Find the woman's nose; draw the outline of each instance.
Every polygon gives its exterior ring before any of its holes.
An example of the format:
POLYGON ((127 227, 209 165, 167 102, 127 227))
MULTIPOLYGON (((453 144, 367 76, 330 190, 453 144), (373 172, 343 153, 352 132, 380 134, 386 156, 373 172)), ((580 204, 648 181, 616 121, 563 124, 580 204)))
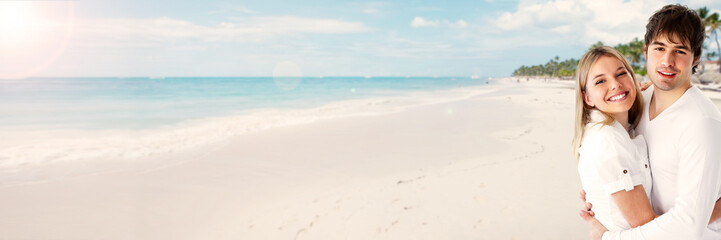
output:
POLYGON ((621 86, 622 85, 620 81, 617 80, 619 79, 613 78, 610 81, 610 82, 612 89, 615 89, 621 86))

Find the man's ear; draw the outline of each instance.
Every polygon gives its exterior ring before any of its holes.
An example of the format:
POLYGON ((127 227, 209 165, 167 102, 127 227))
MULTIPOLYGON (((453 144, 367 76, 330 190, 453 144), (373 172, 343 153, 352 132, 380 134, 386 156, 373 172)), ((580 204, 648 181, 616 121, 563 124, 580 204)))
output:
POLYGON ((582 95, 584 99, 585 102, 588 106, 595 107, 590 100, 590 99, 586 93, 584 92, 586 91, 582 91, 582 95))
POLYGON ((701 54, 699 56, 695 56, 694 59, 692 66, 692 67, 696 67, 700 62, 701 54))
POLYGON ((644 44, 643 47, 643 55, 645 60, 648 61, 647 53, 648 49, 648 46, 644 44))

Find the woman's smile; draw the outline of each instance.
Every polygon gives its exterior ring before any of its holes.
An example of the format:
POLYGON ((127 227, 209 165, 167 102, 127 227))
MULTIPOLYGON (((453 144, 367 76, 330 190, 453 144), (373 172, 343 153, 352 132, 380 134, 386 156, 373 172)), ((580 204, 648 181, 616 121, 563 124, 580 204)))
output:
POLYGON ((628 91, 624 91, 614 95, 607 99, 607 101, 612 102, 618 102, 623 101, 627 99, 628 91))

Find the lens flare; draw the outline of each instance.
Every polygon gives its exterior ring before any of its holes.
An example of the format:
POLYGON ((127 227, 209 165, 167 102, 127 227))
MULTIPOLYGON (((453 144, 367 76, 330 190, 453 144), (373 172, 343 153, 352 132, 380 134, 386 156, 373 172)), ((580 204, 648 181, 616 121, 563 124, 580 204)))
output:
POLYGON ((4 54, 0 59, 0 79, 20 79, 33 76, 52 65, 65 50, 72 36, 75 18, 74 13, 74 4, 71 0, 66 2, 10 1, 0 1, 0 51, 4 54))
POLYGON ((277 87, 283 90, 288 91, 295 89, 302 81, 302 72, 300 68, 296 63, 289 61, 284 61, 277 64, 276 65, 273 71, 273 79, 277 87))

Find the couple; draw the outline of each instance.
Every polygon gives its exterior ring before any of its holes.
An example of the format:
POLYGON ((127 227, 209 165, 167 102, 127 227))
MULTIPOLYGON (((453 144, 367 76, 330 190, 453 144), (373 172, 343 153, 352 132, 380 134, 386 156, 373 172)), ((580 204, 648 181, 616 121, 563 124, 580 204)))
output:
POLYGON ((573 147, 583 188, 582 199, 588 201, 580 216, 591 225, 591 239, 721 239, 721 221, 714 221, 721 216, 721 203, 717 202, 721 194, 721 115, 715 105, 696 88, 690 84, 690 79, 699 61, 705 33, 703 22, 694 11, 679 5, 667 5, 649 17, 644 40, 644 55, 647 61, 648 75, 654 86, 642 93, 631 67, 621 53, 610 47, 599 47, 591 50, 582 57, 577 68, 576 109, 575 133, 573 147))

